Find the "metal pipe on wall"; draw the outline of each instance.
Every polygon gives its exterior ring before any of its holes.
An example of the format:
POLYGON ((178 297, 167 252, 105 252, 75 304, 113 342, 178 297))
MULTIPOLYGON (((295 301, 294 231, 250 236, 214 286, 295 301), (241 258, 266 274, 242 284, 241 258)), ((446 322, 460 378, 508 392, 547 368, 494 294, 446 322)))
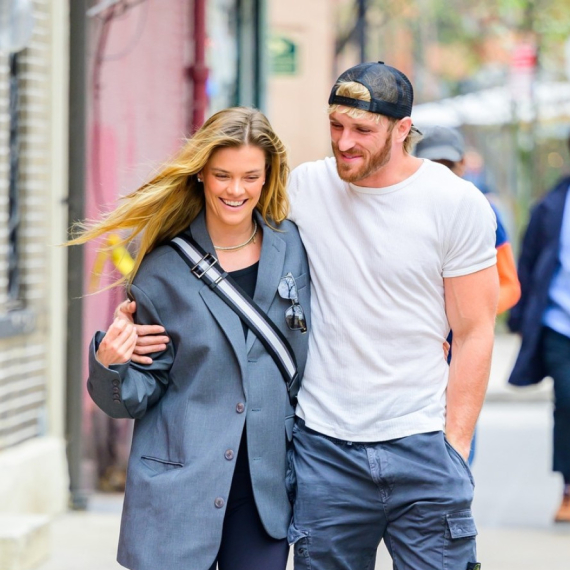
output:
POLYGON ((194 132, 201 127, 204 121, 208 103, 206 87, 208 76, 208 69, 206 65, 206 0, 194 0, 194 8, 193 13, 194 25, 193 29, 194 35, 194 61, 188 72, 193 82, 193 89, 191 131, 194 132))
MULTIPOLYGON (((82 366, 83 342, 83 278, 84 256, 82 247, 71 247, 68 253, 68 277, 67 286, 68 294, 66 380, 66 438, 70 478, 71 506, 76 509, 85 509, 87 505, 87 494, 85 490, 82 474, 83 447, 82 442, 83 374, 82 366)), ((87 4, 86 0, 75 0, 69 3, 70 34, 69 43, 70 58, 69 63, 69 182, 68 205, 68 225, 85 218, 85 184, 86 150, 85 136, 86 128, 86 51, 87 35, 86 16, 87 4)))

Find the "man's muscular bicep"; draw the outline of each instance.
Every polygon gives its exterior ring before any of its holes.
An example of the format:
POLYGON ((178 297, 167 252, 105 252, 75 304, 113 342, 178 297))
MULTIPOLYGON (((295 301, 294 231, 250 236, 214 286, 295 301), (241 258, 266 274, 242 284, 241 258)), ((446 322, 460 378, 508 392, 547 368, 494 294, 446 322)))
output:
POLYGON ((445 307, 448 320, 454 335, 454 340, 459 338, 473 329, 484 325, 494 324, 499 294, 499 281, 495 265, 480 271, 463 276, 448 278, 444 278, 445 302, 445 307))

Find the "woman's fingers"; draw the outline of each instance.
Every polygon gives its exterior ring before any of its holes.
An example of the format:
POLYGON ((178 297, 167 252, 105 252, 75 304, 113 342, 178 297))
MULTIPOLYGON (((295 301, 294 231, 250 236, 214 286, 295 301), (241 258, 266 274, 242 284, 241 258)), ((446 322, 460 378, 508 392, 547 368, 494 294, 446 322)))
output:
POLYGON ((111 324, 97 351, 97 356, 100 362, 106 366, 113 364, 119 364, 127 362, 129 360, 136 345, 137 335, 136 328, 122 319, 118 318, 111 324))
POLYGON ((114 319, 118 318, 133 323, 134 321, 134 314, 136 310, 136 302, 127 300, 117 306, 114 312, 114 319))

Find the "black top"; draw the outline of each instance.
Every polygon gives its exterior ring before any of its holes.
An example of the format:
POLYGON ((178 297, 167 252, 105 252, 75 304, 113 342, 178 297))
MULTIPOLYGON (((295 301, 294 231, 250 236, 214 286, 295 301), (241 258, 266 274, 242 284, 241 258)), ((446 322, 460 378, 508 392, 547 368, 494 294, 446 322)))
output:
MULTIPOLYGON (((254 296, 259 266, 259 262, 256 263, 248 267, 234 271, 228 273, 240 288, 251 298, 254 296)), ((244 335, 247 335, 248 328, 242 320, 243 331, 244 329, 244 335)))
MULTIPOLYGON (((230 496, 239 498, 244 494, 252 494, 248 458, 247 438, 246 429, 244 428, 241 440, 236 463, 230 496)), ((259 262, 248 267, 228 273, 236 283, 249 297, 253 298, 255 291, 259 265, 259 262)), ((247 336, 248 326, 242 321, 244 336, 247 336)))

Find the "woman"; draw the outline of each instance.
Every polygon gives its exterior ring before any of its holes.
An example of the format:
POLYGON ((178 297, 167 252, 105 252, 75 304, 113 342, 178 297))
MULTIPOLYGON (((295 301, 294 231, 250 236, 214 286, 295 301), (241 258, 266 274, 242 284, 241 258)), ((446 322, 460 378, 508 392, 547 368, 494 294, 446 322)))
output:
POLYGON ((292 301, 277 292, 281 280, 290 273, 297 288, 298 304, 309 310, 308 265, 296 227, 285 219, 288 209, 285 187, 287 172, 285 149, 260 111, 235 107, 213 115, 151 182, 129 195, 120 207, 73 242, 83 242, 112 231, 130 230, 129 239, 140 236, 140 246, 129 285, 130 297, 137 303, 136 322, 162 325, 171 339, 163 352, 152 355, 152 365, 139 365, 129 362, 136 340, 135 326, 117 318, 104 335, 99 332, 92 341, 88 390, 96 404, 111 416, 136 418, 128 470, 118 555, 119 564, 134 570, 214 569, 284 570, 288 551, 286 536, 291 513, 285 482, 287 444, 290 439, 294 415, 280 371, 263 345, 209 286, 193 275, 179 253, 167 243, 178 234, 189 235, 208 253, 215 252, 223 269, 247 292, 287 338, 295 353, 300 375, 306 360, 307 336, 288 328, 284 316, 292 301))

